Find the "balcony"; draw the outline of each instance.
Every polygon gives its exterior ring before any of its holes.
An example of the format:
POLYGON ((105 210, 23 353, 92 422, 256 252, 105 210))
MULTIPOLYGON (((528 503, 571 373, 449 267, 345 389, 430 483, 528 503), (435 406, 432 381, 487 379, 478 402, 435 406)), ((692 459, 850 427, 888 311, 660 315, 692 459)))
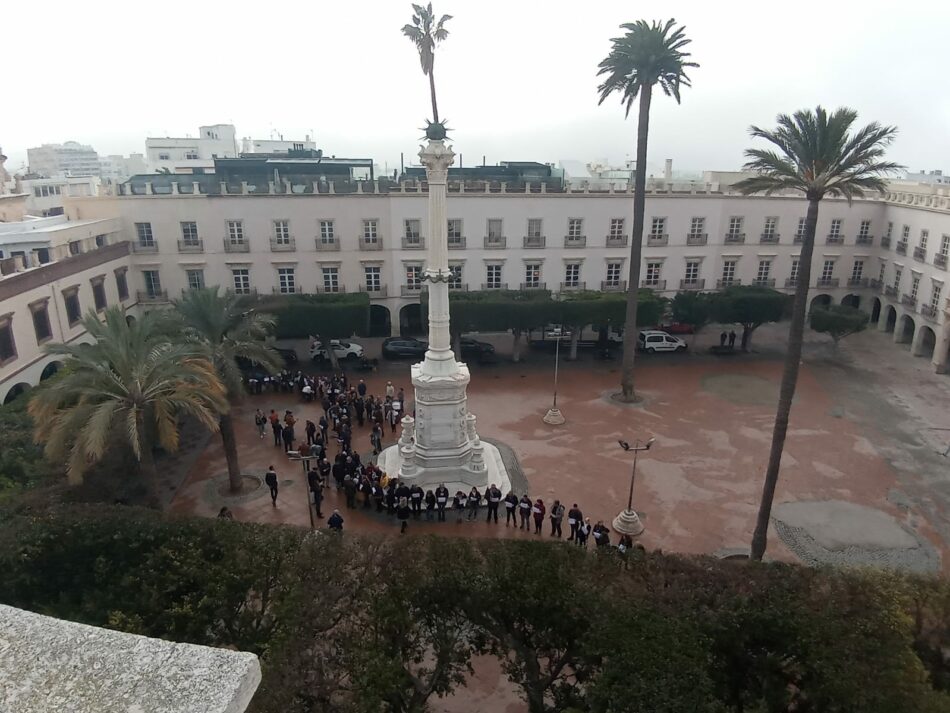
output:
POLYGON ((466 249, 466 238, 463 236, 449 236, 447 240, 447 245, 448 249, 466 249))
POLYGON ((686 241, 688 246, 703 246, 707 244, 708 240, 708 233, 688 233, 686 241))
POLYGON ((843 245, 844 241, 843 236, 834 234, 829 234, 826 238, 826 245, 843 245))
POLYGON ((536 282, 528 283, 524 282, 520 284, 520 290, 542 290, 546 289, 546 283, 542 282, 536 282))
POLYGON ((868 280, 868 287, 872 289, 881 289, 882 285, 881 281, 877 279, 872 278, 868 280))
POLYGON ((922 315, 926 318, 935 320, 937 316, 937 311, 935 307, 928 305, 921 305, 919 309, 921 315, 922 315))
POLYGON ((421 250, 425 248, 425 239, 420 236, 404 236, 402 238, 402 249, 416 249, 421 250))
POLYGON ((628 237, 625 235, 607 235, 605 243, 606 247, 622 247, 624 248, 628 246, 628 237))
POLYGON ((668 234, 649 234, 647 237, 647 247, 663 247, 668 245, 668 234))
POLYGON ((371 286, 360 284, 359 287, 359 292, 365 292, 369 294, 370 299, 381 299, 388 296, 388 290, 387 285, 378 284, 371 286))
POLYGON ((717 281, 717 288, 725 288, 733 286, 741 286, 741 279, 731 278, 723 278, 718 280, 717 281))
POLYGON ((798 245, 802 244, 804 239, 804 235, 795 235, 793 239, 793 243, 794 245, 798 245))
POLYGON ((892 298, 896 298, 898 293, 898 288, 892 285, 888 285, 884 287, 884 293, 886 297, 892 298))
POLYGON ((907 255, 907 249, 908 245, 907 242, 902 241, 898 242, 895 249, 897 254, 903 255, 907 255))
POLYGON ((881 238, 880 244, 882 248, 889 249, 891 246, 891 238, 886 236, 881 238))
POLYGON ((855 241, 855 246, 869 246, 873 245, 873 236, 867 235, 857 235, 855 241))
POLYGON ((780 235, 776 233, 762 233, 760 236, 760 244, 778 244, 780 240, 780 235))
POLYGON ((546 236, 523 236, 523 248, 544 248, 546 244, 546 236))
POLYGON ((784 284, 786 289, 792 288, 796 288, 798 284, 798 280, 797 277, 792 277, 786 279, 784 284))
POLYGON ((915 246, 913 250, 913 257, 915 261, 921 262, 925 262, 926 258, 926 248, 919 246, 915 246))
POLYGON ((655 279, 653 280, 645 279, 641 281, 641 288, 650 289, 654 290, 661 291, 666 289, 666 280, 661 280, 655 279))
POLYGON ((326 251, 331 252, 340 250, 340 242, 335 237, 331 238, 315 237, 315 248, 317 251, 324 252, 326 251))
POLYGON ((586 290, 586 282, 580 281, 573 281, 569 282, 560 282, 560 291, 571 291, 586 290))
POLYGON ((816 288, 837 288, 839 285, 839 278, 818 278, 816 281, 816 288))
POLYGON ((380 236, 371 237, 361 236, 358 243, 359 250, 364 251, 378 251, 383 249, 383 242, 380 236))
POLYGON ((420 295, 422 290, 422 282, 412 285, 407 284, 401 286, 400 291, 401 296, 405 297, 409 297, 416 296, 420 295))
POLYGON ((601 281, 601 291, 608 292, 619 292, 626 291, 627 287, 626 281, 601 281))
POLYGON ((693 280, 685 279, 680 280, 680 290, 700 290, 704 288, 706 279, 698 278, 693 280))
POLYGON ((727 244, 743 244, 745 241, 745 233, 728 233, 725 235, 724 242, 727 244))
POLYGON ((777 281, 774 278, 768 278, 764 279, 755 279, 751 282, 755 287, 774 288, 777 281))
POLYGON ((505 249, 507 245, 507 240, 506 236, 485 236, 483 243, 485 249, 505 249))
POLYGON ((298 285, 288 286, 280 287, 282 286, 274 286, 271 288, 272 294, 297 294, 302 293, 302 287, 298 285))
POLYGON ((582 248, 586 247, 586 236, 565 236, 564 241, 564 248, 582 248))
POLYGON ((249 252, 249 244, 246 240, 238 241, 233 241, 224 237, 223 242, 225 252, 232 253, 244 253, 249 252))
POLYGON ((848 287, 856 287, 860 288, 867 287, 869 282, 868 278, 858 277, 853 277, 848 279, 847 284, 848 287))
POLYGON ((508 288, 507 283, 482 283, 481 288, 483 290, 507 290, 508 288))
POLYGON ((901 304, 911 307, 915 306, 917 302, 917 298, 915 296, 908 294, 902 294, 900 300, 901 304))
POLYGON ((133 253, 142 253, 146 254, 159 252, 157 243, 153 242, 148 243, 134 242, 131 243, 133 253))
POLYGON ((934 255, 933 261, 933 265, 942 269, 946 269, 947 266, 948 256, 944 254, 938 253, 934 255))
POLYGON ((203 240, 178 240, 178 253, 204 253, 203 240))
POLYGON ((270 237, 270 248, 272 252, 291 252, 296 250, 296 245, 294 237, 286 237, 282 238, 270 237))
POLYGON ((448 288, 450 292, 467 291, 469 288, 467 283, 451 282, 451 280, 448 284, 448 288))
POLYGON ((314 291, 317 294, 341 294, 346 292, 346 287, 342 284, 317 284, 314 291))
POLYGON ((138 301, 142 303, 165 303, 169 302, 167 290, 138 290, 137 295, 138 301))

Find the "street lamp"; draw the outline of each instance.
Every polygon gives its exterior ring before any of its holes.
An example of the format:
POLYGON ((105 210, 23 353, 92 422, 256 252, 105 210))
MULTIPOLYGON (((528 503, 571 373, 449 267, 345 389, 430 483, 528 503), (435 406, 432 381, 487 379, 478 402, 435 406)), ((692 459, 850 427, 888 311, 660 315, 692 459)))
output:
POLYGON ((632 447, 628 442, 622 440, 618 441, 624 451, 633 451, 635 455, 632 469, 628 499, 628 503, 626 509, 616 516, 613 521, 613 527, 615 531, 633 537, 642 534, 644 527, 637 513, 632 509, 632 498, 639 452, 649 450, 655 441, 655 437, 651 437, 644 445, 638 439, 632 447))
POLYGON ((563 333, 560 327, 554 332, 556 338, 555 361, 554 378, 553 401, 552 407, 548 410, 542 419, 544 423, 551 425, 560 425, 564 424, 566 420, 557 406, 557 394, 559 363, 559 349, 563 333))

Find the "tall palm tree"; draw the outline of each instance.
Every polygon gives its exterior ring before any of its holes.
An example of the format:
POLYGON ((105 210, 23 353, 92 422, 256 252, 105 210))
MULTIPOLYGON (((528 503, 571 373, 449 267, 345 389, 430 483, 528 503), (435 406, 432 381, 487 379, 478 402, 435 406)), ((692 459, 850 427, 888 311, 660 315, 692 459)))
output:
POLYGON ((431 2, 426 6, 412 4, 413 9, 412 24, 405 24, 401 32, 415 44, 419 53, 423 73, 429 77, 430 91, 433 115, 433 123, 440 124, 434 78, 434 55, 436 45, 447 38, 448 32, 444 26, 447 21, 452 19, 452 15, 444 15, 436 21, 431 2))
POLYGON ((623 352, 620 401, 629 402, 635 401, 634 378, 634 366, 637 343, 637 308, 640 277, 645 204, 646 166, 650 108, 654 86, 659 85, 665 94, 674 98, 680 104, 680 86, 691 86, 685 69, 700 66, 688 60, 691 54, 682 50, 691 41, 684 36, 685 27, 674 27, 676 20, 670 19, 667 23, 639 21, 622 25, 627 34, 612 40, 613 45, 609 54, 599 65, 598 76, 607 75, 598 89, 600 93, 599 105, 615 92, 619 92, 628 117, 634 101, 639 95, 639 109, 635 179, 634 206, 623 352))
POLYGON ((213 365, 193 345, 171 342, 163 319, 155 313, 147 313, 130 325, 119 307, 107 309, 102 322, 92 311, 83 318, 82 325, 95 340, 93 344, 51 344, 44 349, 47 353, 67 357, 63 375, 34 391, 28 407, 35 424, 34 438, 45 445, 46 454, 52 461, 67 462, 70 482, 79 484, 86 469, 102 457, 114 436, 120 435, 127 441, 139 462, 154 504, 159 504, 158 478, 153 456, 153 434, 165 450, 176 451, 179 442, 178 417, 188 414, 210 429, 217 428, 217 415, 228 408, 225 391, 214 371, 213 365))
MULTIPOLYGON (((184 336, 189 342, 199 345, 213 365, 217 377, 226 389, 228 399, 233 402, 239 399, 243 392, 242 377, 236 360, 245 359, 257 363, 270 371, 277 371, 283 364, 276 352, 264 344, 264 340, 273 330, 275 322, 274 316, 241 308, 238 296, 230 292, 219 294, 217 286, 187 291, 180 300, 174 302, 174 316, 181 321, 184 336)), ((231 412, 225 410, 220 413, 218 424, 228 466, 230 490, 237 493, 241 487, 241 473, 231 412)))
POLYGON ((839 108, 830 114, 819 105, 815 110, 800 110, 792 116, 778 115, 776 130, 766 130, 752 125, 750 136, 768 141, 777 149, 750 149, 745 152, 748 160, 743 169, 759 174, 739 182, 734 186, 745 194, 762 193, 769 195, 779 191, 795 191, 804 194, 808 204, 787 348, 768 465, 751 550, 752 559, 761 560, 766 548, 771 509, 778 477, 790 412, 798 378, 814 244, 820 201, 826 196, 843 197, 850 202, 868 191, 883 192, 886 188, 886 175, 902 167, 883 160, 885 150, 896 136, 896 128, 873 123, 851 132, 858 113, 849 108, 839 108))

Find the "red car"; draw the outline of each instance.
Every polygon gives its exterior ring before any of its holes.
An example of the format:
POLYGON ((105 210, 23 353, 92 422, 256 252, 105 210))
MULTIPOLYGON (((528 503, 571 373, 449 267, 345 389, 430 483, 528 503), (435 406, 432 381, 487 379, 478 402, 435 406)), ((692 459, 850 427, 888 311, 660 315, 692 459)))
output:
POLYGON ((672 335, 683 334, 693 334, 693 329, 691 325, 683 323, 673 322, 670 323, 657 325, 654 329, 664 331, 672 335))

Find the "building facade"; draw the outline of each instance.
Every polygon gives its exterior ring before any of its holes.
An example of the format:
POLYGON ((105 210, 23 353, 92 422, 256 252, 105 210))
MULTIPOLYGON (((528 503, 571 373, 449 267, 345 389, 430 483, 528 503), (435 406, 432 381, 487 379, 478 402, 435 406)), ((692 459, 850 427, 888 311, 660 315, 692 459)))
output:
POLYGON ((230 124, 217 124, 199 127, 198 136, 182 138, 168 137, 151 137, 146 139, 146 162, 148 172, 194 173, 211 172, 214 167, 214 158, 234 158, 239 154, 235 127, 230 124))
POLYGON ((57 177, 47 178, 25 179, 19 181, 19 190, 27 194, 26 207, 29 214, 35 216, 44 216, 59 215, 63 213, 64 201, 70 197, 86 197, 98 195, 101 179, 96 176, 76 177, 61 175, 57 177))
POLYGON ((140 153, 132 153, 127 156, 117 155, 100 156, 100 176, 104 182, 111 184, 121 183, 136 175, 143 174, 148 170, 144 155, 140 153))
POLYGON ((45 144, 27 150, 30 172, 43 177, 52 177, 61 175, 70 176, 98 176, 100 172, 99 156, 91 146, 80 144, 74 141, 68 141, 62 144, 45 144))

